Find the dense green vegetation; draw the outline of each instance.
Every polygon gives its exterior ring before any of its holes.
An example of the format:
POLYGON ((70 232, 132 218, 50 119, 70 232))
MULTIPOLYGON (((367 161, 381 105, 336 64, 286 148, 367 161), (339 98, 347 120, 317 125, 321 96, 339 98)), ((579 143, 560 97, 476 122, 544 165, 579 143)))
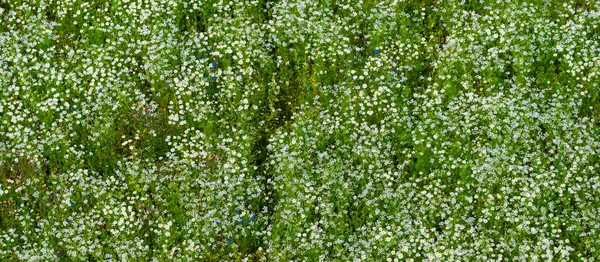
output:
POLYGON ((596 261, 600 256, 600 6, 600 1, 506 1, 238 0, 234 1, 98 0, 0 0, 0 261, 404 261, 596 261))

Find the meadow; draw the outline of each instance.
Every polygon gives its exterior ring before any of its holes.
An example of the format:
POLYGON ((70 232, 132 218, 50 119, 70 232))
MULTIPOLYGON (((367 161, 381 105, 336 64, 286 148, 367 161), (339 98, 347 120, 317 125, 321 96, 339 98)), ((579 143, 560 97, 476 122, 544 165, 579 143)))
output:
POLYGON ((459 1, 355 0, 0 0, 0 261, 600 261, 600 2, 592 0, 463 0, 459 1))

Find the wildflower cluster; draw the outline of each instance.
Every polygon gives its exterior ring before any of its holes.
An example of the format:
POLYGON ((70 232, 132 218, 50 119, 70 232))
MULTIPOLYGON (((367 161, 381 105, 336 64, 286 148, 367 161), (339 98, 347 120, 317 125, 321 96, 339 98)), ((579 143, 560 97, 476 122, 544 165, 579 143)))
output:
POLYGON ((28 1, 8 0, 0 2, 0 260, 21 261, 75 260, 138 261, 524 261, 594 261, 600 257, 600 35, 600 3, 592 1, 357 1, 285 0, 135 1, 28 1))

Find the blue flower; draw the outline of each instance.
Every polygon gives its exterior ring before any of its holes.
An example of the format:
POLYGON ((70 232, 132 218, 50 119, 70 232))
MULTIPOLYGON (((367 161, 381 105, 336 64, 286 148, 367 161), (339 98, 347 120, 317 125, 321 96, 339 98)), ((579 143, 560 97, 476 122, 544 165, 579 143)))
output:
POLYGON ((215 201, 214 200, 213 205, 217 205, 218 203, 219 202, 215 201))
POLYGON ((231 238, 229 236, 227 239, 227 242, 231 242, 231 238))
POLYGON ((71 207, 74 207, 75 205, 75 203, 71 201, 70 204, 71 207))
POLYGON ((258 218, 254 215, 251 217, 253 218, 251 219, 256 221, 257 219, 258 218))
POLYGON ((375 56, 376 55, 380 54, 379 53, 379 52, 376 48, 374 51, 375 56))
POLYGON ((218 221, 214 224, 218 225, 222 224, 218 221))
POLYGON ((251 222, 248 218, 246 221, 247 224, 250 224, 251 222))
POLYGON ((239 213, 240 212, 237 208, 235 211, 235 213, 239 213))
POLYGON ((216 61, 213 61, 212 64, 213 67, 216 67, 217 63, 216 61))
POLYGON ((241 225, 243 222, 242 220, 239 220, 238 223, 239 224, 241 225))
POLYGON ((69 219, 67 219, 66 222, 69 223, 72 221, 69 219))

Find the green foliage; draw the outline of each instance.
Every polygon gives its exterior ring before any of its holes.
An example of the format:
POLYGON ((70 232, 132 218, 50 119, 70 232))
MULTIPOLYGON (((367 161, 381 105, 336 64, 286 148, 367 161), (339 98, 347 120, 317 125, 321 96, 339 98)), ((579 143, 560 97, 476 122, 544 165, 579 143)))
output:
POLYGON ((94 260, 159 261, 528 261, 532 260, 593 261, 600 256, 599 217, 600 119, 600 5, 593 1, 371 1, 292 0, 206 1, 44 1, 0 0, 0 260, 15 261, 94 260))

